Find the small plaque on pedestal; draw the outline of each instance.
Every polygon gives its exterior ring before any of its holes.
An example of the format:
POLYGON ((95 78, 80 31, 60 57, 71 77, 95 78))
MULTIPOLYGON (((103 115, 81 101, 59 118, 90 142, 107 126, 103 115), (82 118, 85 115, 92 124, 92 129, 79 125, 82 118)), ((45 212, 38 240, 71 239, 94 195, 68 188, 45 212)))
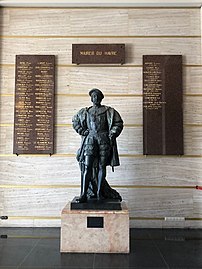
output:
POLYGON ((71 205, 71 210, 122 210, 121 205, 121 204, 120 200, 116 199, 108 199, 100 200, 100 201, 95 198, 87 199, 89 200, 85 203, 79 203, 79 197, 76 197, 72 200, 71 205))

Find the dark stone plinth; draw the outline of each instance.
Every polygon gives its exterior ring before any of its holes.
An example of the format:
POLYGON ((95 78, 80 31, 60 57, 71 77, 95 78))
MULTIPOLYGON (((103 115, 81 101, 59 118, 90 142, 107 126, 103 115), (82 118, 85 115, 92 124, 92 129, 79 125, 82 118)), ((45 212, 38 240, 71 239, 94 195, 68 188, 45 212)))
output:
POLYGON ((78 201, 79 197, 74 197, 74 198, 71 203, 71 210, 122 210, 121 206, 121 202, 117 199, 107 199, 99 201, 98 200, 94 198, 88 199, 89 200, 85 203, 79 203, 78 201))

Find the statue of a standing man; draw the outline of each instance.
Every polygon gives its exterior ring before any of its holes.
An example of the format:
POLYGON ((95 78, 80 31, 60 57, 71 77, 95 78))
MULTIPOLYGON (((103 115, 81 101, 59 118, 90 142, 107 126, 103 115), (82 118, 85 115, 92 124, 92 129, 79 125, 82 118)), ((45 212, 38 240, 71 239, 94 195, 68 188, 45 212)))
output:
POLYGON ((101 104, 101 102, 104 97, 103 93, 98 89, 92 89, 89 93, 93 106, 86 108, 82 108, 73 118, 73 127, 77 133, 81 134, 82 140, 81 146, 76 157, 80 164, 81 174, 81 194, 79 200, 80 204, 86 202, 89 197, 93 197, 99 200, 110 198, 111 199, 117 199, 122 200, 118 192, 110 187, 106 180, 106 166, 111 165, 113 170, 113 166, 120 166, 117 148, 116 139, 120 134, 123 128, 123 122, 118 112, 112 108, 101 104))

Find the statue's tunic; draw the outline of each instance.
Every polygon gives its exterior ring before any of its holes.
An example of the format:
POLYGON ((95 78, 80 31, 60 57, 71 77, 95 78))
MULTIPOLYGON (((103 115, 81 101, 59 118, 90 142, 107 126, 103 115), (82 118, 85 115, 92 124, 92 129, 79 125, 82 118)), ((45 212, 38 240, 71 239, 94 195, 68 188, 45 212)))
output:
POLYGON ((111 142, 108 134, 113 133, 114 137, 118 137, 121 132, 123 128, 123 122, 118 112, 114 109, 106 106, 82 108, 73 118, 73 127, 82 137, 82 141, 81 148, 79 149, 77 158, 79 162, 83 162, 86 155, 87 156, 94 156, 105 160, 106 165, 117 166, 119 165, 119 160, 116 142, 115 138, 111 142))
POLYGON ((109 131, 107 119, 107 115, 105 107, 104 108, 103 106, 98 108, 94 107, 90 108, 87 112, 87 127, 89 131, 89 133, 85 141, 84 152, 84 156, 93 156, 98 157, 103 164, 107 163, 110 156, 110 151, 111 149, 109 135, 109 131))

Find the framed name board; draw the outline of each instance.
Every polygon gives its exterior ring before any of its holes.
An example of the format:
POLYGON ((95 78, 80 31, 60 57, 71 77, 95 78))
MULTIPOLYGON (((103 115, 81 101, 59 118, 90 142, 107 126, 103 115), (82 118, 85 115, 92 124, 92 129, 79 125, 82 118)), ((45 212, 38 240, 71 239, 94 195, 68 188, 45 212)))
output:
POLYGON ((144 55, 143 58, 143 154, 173 155, 180 155, 184 154, 183 145, 183 110, 182 103, 183 99, 182 84, 182 55, 144 55))
POLYGON ((54 148, 53 140, 54 122, 54 102, 55 80, 55 56, 51 55, 16 55, 15 84, 15 101, 14 124, 14 133, 13 154, 36 154, 40 153, 45 154, 53 154, 54 148))
POLYGON ((124 64, 125 62, 125 44, 72 44, 72 63, 81 64, 124 64))

